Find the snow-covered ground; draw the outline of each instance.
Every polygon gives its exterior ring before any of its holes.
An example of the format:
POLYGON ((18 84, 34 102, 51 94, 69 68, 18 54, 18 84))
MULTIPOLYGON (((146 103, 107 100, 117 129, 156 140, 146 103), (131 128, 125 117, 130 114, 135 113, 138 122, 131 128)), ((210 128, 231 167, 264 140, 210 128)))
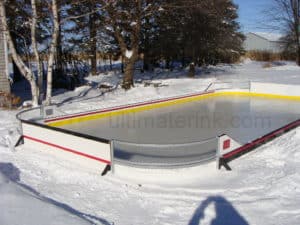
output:
MULTIPOLYGON (((21 224, 120 224, 124 225, 141 224, 232 224, 298 224, 300 220, 300 127, 230 163, 234 171, 217 171, 213 162, 201 167, 187 169, 164 171, 154 171, 132 170, 124 168, 115 175, 100 176, 100 171, 92 171, 67 161, 61 161, 38 150, 20 147, 13 151, 8 148, 6 137, 9 133, 16 137, 18 124, 15 118, 16 111, 0 110, 0 225, 21 224)), ((243 64, 231 66, 222 65, 199 71, 195 79, 184 78, 181 72, 157 72, 155 78, 150 74, 139 77, 137 87, 126 92, 117 87, 113 92, 103 93, 99 89, 88 86, 78 88, 73 92, 65 92, 55 97, 56 103, 64 103, 59 107, 65 112, 75 112, 121 104, 189 93, 205 90, 208 84, 214 81, 237 82, 249 80, 293 84, 300 84, 300 68, 288 62, 283 65, 264 69, 260 63, 247 60, 243 64), (145 87, 145 80, 149 80, 153 83, 157 83, 159 87, 152 85, 145 87)), ((118 73, 87 78, 93 83, 104 82, 116 86, 120 80, 118 73)))

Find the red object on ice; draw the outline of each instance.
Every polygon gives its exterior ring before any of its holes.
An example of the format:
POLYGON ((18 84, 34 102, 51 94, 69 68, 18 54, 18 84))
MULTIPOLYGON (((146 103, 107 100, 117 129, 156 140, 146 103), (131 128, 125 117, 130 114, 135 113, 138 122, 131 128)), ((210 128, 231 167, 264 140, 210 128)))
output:
POLYGON ((230 139, 228 139, 224 141, 223 144, 223 150, 225 150, 229 148, 230 148, 231 143, 230 139))

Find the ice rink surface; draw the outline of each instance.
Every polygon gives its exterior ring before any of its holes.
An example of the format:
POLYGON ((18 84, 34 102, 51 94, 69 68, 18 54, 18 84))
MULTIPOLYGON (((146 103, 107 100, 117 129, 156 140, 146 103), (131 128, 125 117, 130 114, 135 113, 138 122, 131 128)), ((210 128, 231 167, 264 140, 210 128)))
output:
POLYGON ((158 166, 167 165, 172 166, 198 163, 214 157, 217 145, 215 137, 222 134, 226 134, 233 138, 241 144, 245 144, 298 119, 299 119, 300 105, 299 101, 272 99, 268 99, 259 97, 239 96, 224 96, 220 97, 210 97, 203 100, 160 108, 150 110, 136 113, 132 113, 95 120, 66 125, 62 128, 98 137, 115 140, 115 155, 116 159, 133 162, 133 164, 158 166))

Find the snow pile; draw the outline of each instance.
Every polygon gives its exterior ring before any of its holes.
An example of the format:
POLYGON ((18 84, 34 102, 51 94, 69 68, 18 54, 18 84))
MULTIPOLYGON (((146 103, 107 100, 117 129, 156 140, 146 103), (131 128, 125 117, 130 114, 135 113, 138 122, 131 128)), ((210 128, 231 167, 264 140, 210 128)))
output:
POLYGON ((242 60, 243 64, 250 64, 254 62, 250 59, 250 58, 246 58, 242 60))
POLYGON ((133 53, 133 51, 127 49, 125 53, 125 57, 129 59, 132 57, 133 53))
POLYGON ((97 85, 98 84, 104 84, 102 83, 108 84, 112 86, 117 86, 120 82, 120 78, 119 74, 118 74, 114 72, 109 72, 105 74, 101 74, 97 76, 90 76, 85 78, 85 80, 87 80, 89 84, 93 85, 93 84, 97 85))
POLYGON ((294 64, 286 64, 288 65, 276 66, 271 68, 272 70, 283 71, 300 71, 300 67, 298 65, 294 64))

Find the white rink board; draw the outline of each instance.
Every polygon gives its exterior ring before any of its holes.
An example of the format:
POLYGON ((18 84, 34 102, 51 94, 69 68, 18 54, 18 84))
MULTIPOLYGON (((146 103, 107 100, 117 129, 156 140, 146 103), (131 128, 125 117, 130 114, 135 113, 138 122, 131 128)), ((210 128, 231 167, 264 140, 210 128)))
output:
POLYGON ((76 136, 71 134, 49 129, 34 125, 26 123, 22 123, 23 133, 25 146, 36 149, 41 151, 46 152, 57 157, 61 160, 63 160, 59 163, 63 163, 64 160, 72 161, 76 163, 85 167, 94 169, 100 172, 104 170, 106 166, 111 164, 112 158, 110 143, 106 143, 82 137, 76 136))
POLYGON ((242 145, 227 135, 223 135, 218 138, 218 150, 219 156, 222 156, 233 151, 242 146, 242 145), (228 142, 228 146, 226 146, 226 142, 228 142))
POLYGON ((251 82, 251 93, 268 94, 274 95, 293 96, 300 96, 300 86, 298 85, 291 85, 281 84, 267 83, 251 82))

